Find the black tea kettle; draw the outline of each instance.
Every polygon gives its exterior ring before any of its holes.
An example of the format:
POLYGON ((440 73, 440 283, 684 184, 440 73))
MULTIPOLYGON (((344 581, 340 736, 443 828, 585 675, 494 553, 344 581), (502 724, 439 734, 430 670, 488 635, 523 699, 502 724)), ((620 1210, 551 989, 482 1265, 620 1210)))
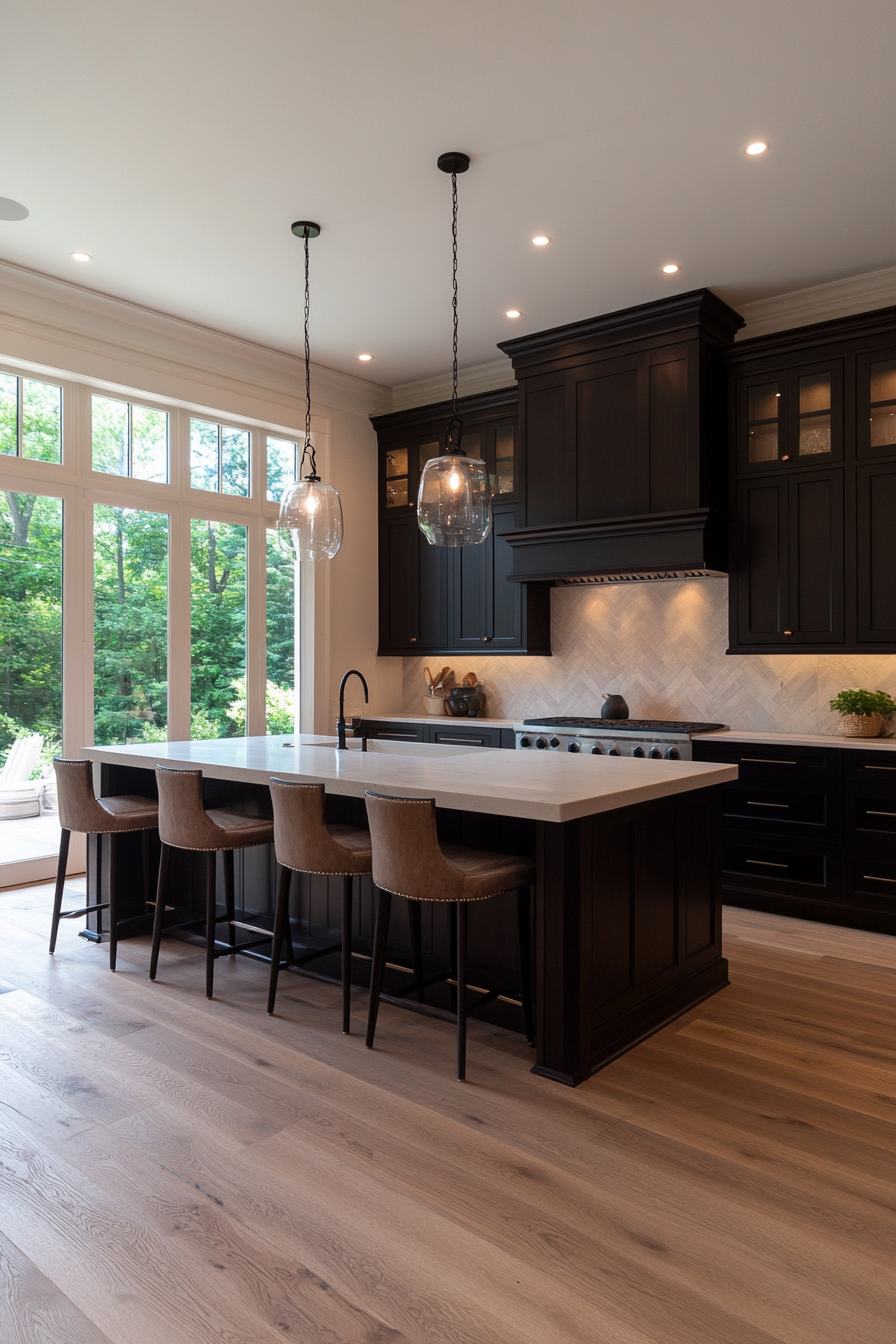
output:
POLYGON ((625 700, 621 695, 605 693, 601 713, 601 718, 616 720, 629 718, 629 710, 625 700))

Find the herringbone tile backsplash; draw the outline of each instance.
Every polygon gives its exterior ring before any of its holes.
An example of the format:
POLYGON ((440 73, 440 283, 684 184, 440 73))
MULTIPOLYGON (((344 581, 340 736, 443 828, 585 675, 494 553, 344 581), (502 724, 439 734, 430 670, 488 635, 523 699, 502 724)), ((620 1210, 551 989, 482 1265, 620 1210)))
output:
MULTIPOLYGON (((827 701, 842 688, 885 689, 896 698, 896 655, 727 655, 727 578, 714 579, 551 590, 553 657, 468 658, 458 654, 451 659, 458 681, 471 670, 486 684, 488 716, 514 718, 570 714, 599 715, 603 692, 622 693, 632 716, 722 722, 739 729, 804 733, 834 733, 837 721, 827 701)), ((405 659, 404 664, 404 710, 409 713, 422 712, 423 665, 435 659, 405 659)))

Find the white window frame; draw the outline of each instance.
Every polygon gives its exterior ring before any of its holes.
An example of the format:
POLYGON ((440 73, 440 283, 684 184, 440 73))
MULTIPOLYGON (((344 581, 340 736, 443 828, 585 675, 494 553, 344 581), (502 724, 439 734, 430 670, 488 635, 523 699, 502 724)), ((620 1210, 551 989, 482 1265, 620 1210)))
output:
MULTIPOLYGON (((42 366, 2 359, 0 371, 62 386, 62 461, 58 464, 0 454, 0 490, 57 497, 63 500, 63 585, 62 658, 63 754, 76 757, 94 738, 94 604, 93 517, 96 503, 169 514, 168 739, 174 741, 189 739, 191 710, 190 525, 192 518, 246 526, 247 737, 266 734, 266 606, 267 530, 276 525, 279 503, 267 499, 266 437, 300 442, 303 436, 295 427, 246 418, 217 408, 165 398, 135 388, 59 374, 42 366), (169 413, 169 482, 159 483, 92 470, 92 398, 94 394, 128 401, 169 413), (197 418, 250 430, 250 497, 193 489, 190 481, 190 418, 197 418)), ((313 721, 314 585, 312 567, 296 565, 296 632, 302 635, 296 651, 296 706, 298 723, 309 732, 313 721)), ((326 454, 329 418, 312 416, 312 437, 318 453, 326 454)), ((21 880, 42 880, 31 873, 20 879, 8 875, 16 865, 0 863, 0 887, 21 880)), ((56 870, 52 859, 45 876, 56 870)))

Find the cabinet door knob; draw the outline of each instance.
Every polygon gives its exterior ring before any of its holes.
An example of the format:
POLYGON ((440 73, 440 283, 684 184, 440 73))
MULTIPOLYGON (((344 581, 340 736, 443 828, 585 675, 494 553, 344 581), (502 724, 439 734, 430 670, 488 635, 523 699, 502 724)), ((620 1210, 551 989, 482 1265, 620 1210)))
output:
POLYGON ((793 632, 790 630, 786 630, 783 632, 785 636, 792 636, 793 632))
POLYGON ((491 638, 490 636, 486 635, 485 634, 482 638, 482 642, 489 642, 491 638))
POLYGON ((414 636, 412 638, 411 636, 409 642, 412 643, 417 642, 417 638, 418 637, 414 636))
POLYGON ((782 455, 781 461, 789 461, 790 459, 790 455, 782 455))

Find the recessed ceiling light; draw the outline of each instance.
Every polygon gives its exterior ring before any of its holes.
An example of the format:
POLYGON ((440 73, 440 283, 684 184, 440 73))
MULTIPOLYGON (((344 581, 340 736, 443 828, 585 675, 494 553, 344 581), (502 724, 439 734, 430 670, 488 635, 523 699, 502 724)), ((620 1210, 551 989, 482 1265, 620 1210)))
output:
POLYGON ((77 251, 70 254, 72 259, 78 262, 85 263, 92 260, 91 254, 84 252, 77 251))
POLYGON ((546 245, 550 242, 550 238, 545 235, 538 235, 532 238, 532 244, 540 247, 546 245))
POLYGON ((367 362, 372 360, 372 355, 368 353, 363 353, 358 356, 359 360, 363 362, 367 362))
POLYGON ((520 310, 514 309, 510 309, 505 312, 505 316, 512 319, 519 318, 521 314, 520 310))
POLYGON ((746 155, 754 156, 762 154, 767 150, 768 146, 767 142, 759 140, 748 144, 745 148, 746 155))
POLYGON ((679 269, 678 265, 674 263, 667 263, 661 268, 663 273, 671 275, 677 273, 679 269))

